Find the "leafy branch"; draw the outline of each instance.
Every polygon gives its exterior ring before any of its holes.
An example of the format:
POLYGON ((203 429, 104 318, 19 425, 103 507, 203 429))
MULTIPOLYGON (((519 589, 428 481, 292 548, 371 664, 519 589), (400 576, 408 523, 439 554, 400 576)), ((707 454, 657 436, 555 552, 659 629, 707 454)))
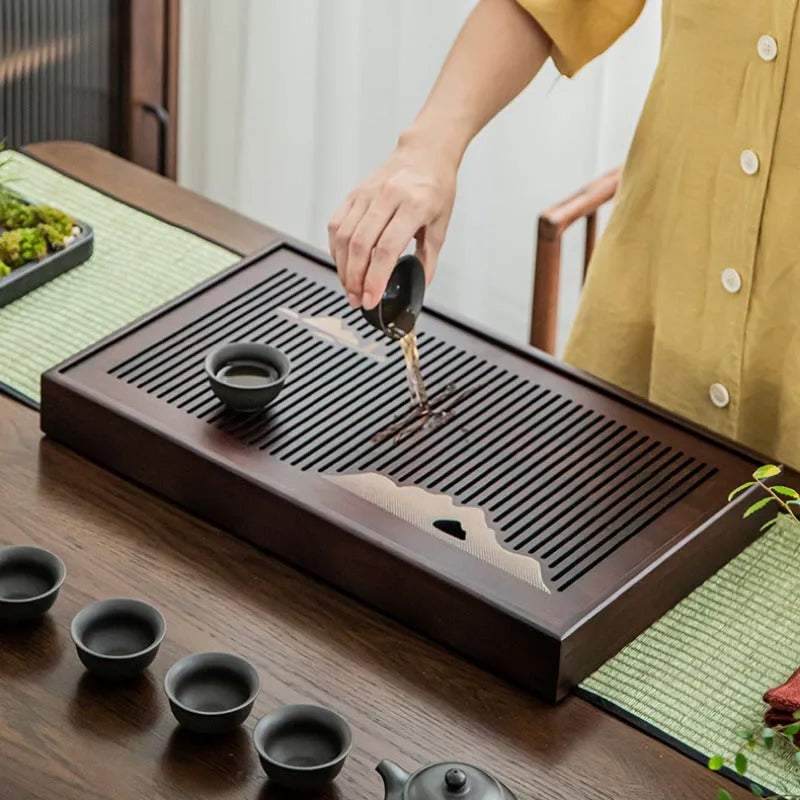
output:
MULTIPOLYGON (((756 750, 759 744, 768 750, 772 749, 776 741, 787 741, 794 752, 794 761, 800 765, 800 748, 795 742, 794 738, 800 731, 800 711, 793 713, 794 722, 789 724, 770 727, 763 726, 755 731, 742 730, 736 735, 744 742, 732 759, 727 760, 721 755, 714 755, 708 761, 708 768, 714 771, 718 771, 728 765, 732 766, 739 775, 745 776, 749 766, 747 753, 756 750)), ((765 795, 762 789, 756 784, 750 784, 750 790, 752 794, 765 800, 800 800, 800 795, 795 794, 773 795, 765 795)), ((732 800, 730 793, 725 789, 720 787, 717 791, 717 800, 732 800)))
MULTIPOLYGON (((718 771, 729 764, 740 776, 745 776, 749 767, 748 753, 762 745, 767 751, 772 749, 776 741, 786 741, 792 749, 795 763, 800 765, 800 746, 795 742, 795 738, 800 732, 800 710, 792 714, 794 722, 785 725, 769 726, 764 725, 755 731, 741 731, 736 735, 744 742, 731 760, 727 760, 721 755, 713 755, 708 761, 709 769, 718 771)), ((754 486, 760 486, 767 496, 761 498, 748 507, 744 513, 743 518, 749 517, 774 502, 782 509, 775 517, 760 527, 762 531, 774 525, 781 517, 788 516, 796 522, 800 522, 800 518, 795 510, 800 504, 800 493, 791 487, 766 484, 767 480, 781 474, 781 469, 777 466, 769 464, 756 468, 751 480, 734 489, 727 498, 731 501, 742 492, 754 486)), ((800 800, 800 794, 765 795, 762 789, 756 783, 751 783, 749 787, 752 794, 765 800, 800 800)), ((733 800, 730 794, 725 788, 719 787, 717 791, 717 800, 733 800)))
POLYGON ((744 513, 742 517, 746 518, 754 514, 773 502, 777 502, 782 509, 775 518, 762 525, 761 530, 765 530, 777 522, 784 513, 788 515, 796 521, 800 522, 800 518, 792 506, 800 506, 800 494, 795 489, 785 486, 771 486, 764 481, 781 473, 780 468, 774 465, 765 465, 758 468, 753 474, 753 479, 734 489, 728 496, 729 501, 733 500, 739 493, 751 487, 758 485, 766 492, 767 496, 755 501, 744 513))

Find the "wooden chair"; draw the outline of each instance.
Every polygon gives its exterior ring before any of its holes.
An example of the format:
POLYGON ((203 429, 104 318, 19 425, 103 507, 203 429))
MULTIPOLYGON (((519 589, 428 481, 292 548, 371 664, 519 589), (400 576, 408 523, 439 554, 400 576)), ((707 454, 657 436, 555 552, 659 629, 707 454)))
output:
POLYGON ((605 203, 613 198, 617 190, 622 169, 620 167, 599 178, 573 195, 547 210, 539 217, 530 334, 530 344, 551 354, 555 353, 561 261, 561 247, 563 234, 572 225, 582 218, 586 217, 586 230, 583 275, 584 281, 596 241, 597 233, 597 211, 605 203))

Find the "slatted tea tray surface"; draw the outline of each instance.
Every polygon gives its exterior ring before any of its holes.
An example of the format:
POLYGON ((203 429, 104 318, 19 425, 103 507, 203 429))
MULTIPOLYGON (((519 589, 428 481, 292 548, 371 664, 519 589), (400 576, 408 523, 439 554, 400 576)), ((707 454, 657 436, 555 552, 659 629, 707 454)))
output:
POLYGON ((425 315, 418 339, 422 366, 431 399, 450 415, 443 426, 426 428, 412 415, 398 437, 373 438, 408 413, 408 394, 400 347, 383 339, 346 305, 334 272, 300 251, 284 246, 231 271, 176 304, 45 376, 42 426, 47 431, 213 520, 274 550, 487 662, 494 646, 488 641, 465 647, 471 635, 501 624, 536 653, 531 663, 506 670, 553 697, 631 637, 745 544, 751 534, 726 521, 724 538, 717 531, 725 495, 753 466, 733 451, 664 420, 525 351, 517 351, 433 314, 425 315), (263 411, 243 416, 225 410, 211 393, 202 368, 205 355, 214 344, 237 340, 265 341, 284 349, 294 364, 293 374, 278 402, 263 411), (436 595, 442 616, 426 621, 421 608, 436 595), (719 536, 724 542, 710 555, 697 534, 705 528, 709 545, 719 536), (463 618, 467 596, 486 616, 463 618), (257 508, 273 508, 266 523, 257 508), (310 528, 306 515, 326 524, 310 528), (637 600, 658 594, 646 608, 637 600), (401 590, 383 583, 391 574, 401 590), (449 606, 461 619, 446 618, 449 606), (459 630, 440 635, 448 624, 459 630))

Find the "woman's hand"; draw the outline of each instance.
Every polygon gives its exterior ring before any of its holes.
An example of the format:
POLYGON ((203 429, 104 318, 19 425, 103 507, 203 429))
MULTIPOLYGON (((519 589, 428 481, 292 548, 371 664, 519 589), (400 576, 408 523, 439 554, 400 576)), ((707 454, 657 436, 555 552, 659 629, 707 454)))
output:
POLYGON ((416 253, 424 265, 427 282, 432 278, 454 204, 459 157, 407 134, 403 136, 392 155, 376 172, 353 191, 335 213, 328 224, 330 252, 336 263, 339 276, 352 306, 370 309, 378 304, 395 264, 412 239, 416 239, 416 253))
POLYGON ((551 43, 546 33, 516 0, 479 0, 462 28, 421 111, 386 163, 348 196, 328 224, 330 250, 352 306, 376 307, 396 262, 413 237, 417 242, 417 254, 423 263, 428 282, 432 278, 453 208, 458 166, 469 143, 478 131, 529 83, 549 55, 551 43))

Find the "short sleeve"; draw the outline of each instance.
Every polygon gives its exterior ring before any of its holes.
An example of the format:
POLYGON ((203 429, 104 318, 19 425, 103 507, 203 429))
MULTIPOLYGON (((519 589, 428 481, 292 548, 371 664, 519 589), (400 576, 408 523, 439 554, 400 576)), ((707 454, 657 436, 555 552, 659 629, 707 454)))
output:
POLYGON ((587 63, 610 47, 636 20, 642 11, 645 0, 516 0, 519 4, 529 12, 552 40, 551 56, 560 72, 568 77, 573 75, 587 63))

